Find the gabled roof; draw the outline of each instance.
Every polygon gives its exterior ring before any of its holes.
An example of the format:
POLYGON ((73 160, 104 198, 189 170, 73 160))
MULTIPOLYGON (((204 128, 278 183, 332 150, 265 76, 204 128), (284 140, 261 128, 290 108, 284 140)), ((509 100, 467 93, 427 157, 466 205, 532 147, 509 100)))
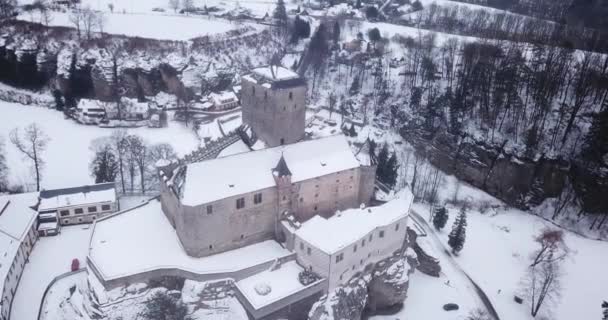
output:
POLYGON ((175 174, 171 182, 181 186, 180 197, 183 205, 195 206, 276 186, 272 170, 278 167, 281 157, 284 157, 285 166, 291 174, 291 182, 297 182, 338 172, 359 167, 360 163, 355 157, 346 138, 342 135, 338 135, 255 151, 246 152, 220 158, 190 164, 177 170, 185 171, 183 184, 174 179, 181 174, 175 174))
POLYGON ((283 155, 282 154, 277 165, 273 170, 273 173, 278 176, 281 177, 287 176, 291 176, 292 174, 288 167, 283 155))
POLYGON ((395 222, 408 216, 413 199, 413 195, 409 189, 404 189, 392 200, 380 206, 365 208, 350 209, 336 214, 329 218, 324 218, 318 215, 303 223, 301 227, 295 231, 296 236, 322 251, 330 255, 337 253, 341 250, 365 238, 376 229, 385 227, 395 222), (335 231, 340 229, 340 233, 335 231))
POLYGON ((40 194, 41 201, 38 210, 40 211, 56 209, 63 207, 74 206, 104 202, 112 202, 116 201, 115 183, 105 183, 60 189, 46 190, 41 191, 40 194))

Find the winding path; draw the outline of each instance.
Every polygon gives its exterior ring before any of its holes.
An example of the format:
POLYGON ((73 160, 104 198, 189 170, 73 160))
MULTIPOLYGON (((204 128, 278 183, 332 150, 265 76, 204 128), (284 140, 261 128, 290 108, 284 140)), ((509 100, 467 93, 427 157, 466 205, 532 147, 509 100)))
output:
POLYGON ((454 257, 444 245, 436 234, 433 228, 428 224, 426 220, 413 210, 410 210, 410 217, 428 234, 428 238, 433 241, 436 247, 443 249, 436 252, 436 254, 444 255, 441 260, 449 262, 453 268, 460 272, 466 279, 474 289, 478 297, 484 306, 488 314, 492 316, 494 320, 501 320, 496 310, 487 295, 483 290, 460 266, 454 257))

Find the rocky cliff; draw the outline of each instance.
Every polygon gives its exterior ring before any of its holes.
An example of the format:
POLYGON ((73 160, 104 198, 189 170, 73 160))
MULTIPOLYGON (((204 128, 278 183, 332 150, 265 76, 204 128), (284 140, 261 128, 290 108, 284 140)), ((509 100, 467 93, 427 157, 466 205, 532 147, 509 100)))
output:
POLYGON ((364 312, 368 315, 373 314, 378 311, 400 305, 406 299, 409 286, 409 277, 414 271, 417 264, 416 255, 413 250, 409 249, 403 254, 397 254, 368 267, 365 271, 354 277, 346 284, 337 288, 323 297, 313 305, 309 314, 309 320, 352 320, 361 319, 364 312))

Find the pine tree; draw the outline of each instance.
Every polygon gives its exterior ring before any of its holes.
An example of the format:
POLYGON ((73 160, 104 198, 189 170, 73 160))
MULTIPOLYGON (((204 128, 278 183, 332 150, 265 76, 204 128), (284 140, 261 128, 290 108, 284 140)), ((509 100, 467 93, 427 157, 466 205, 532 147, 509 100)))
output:
POLYGON ((354 123, 352 123, 350 128, 348 132, 349 136, 352 137, 356 137, 357 135, 356 129, 355 128, 354 123))
POLYGON ((188 307, 181 300, 163 292, 156 292, 145 302, 143 311, 141 313, 142 319, 153 320, 164 320, 168 319, 177 320, 189 320, 193 319, 188 314, 188 307))
POLYGON ((585 159, 596 162, 601 163, 608 160, 604 160, 604 159, 608 153, 608 107, 605 107, 594 119, 587 135, 585 138, 582 149, 582 154, 585 159))
POLYGON ((464 207, 461 210, 452 227, 452 231, 450 232, 449 237, 448 243, 452 249, 453 254, 458 254, 463 248, 466 238, 466 228, 467 224, 466 217, 466 211, 464 207))
POLYGON ((398 167, 399 169, 398 160, 395 152, 393 152, 388 160, 386 164, 384 181, 388 186, 392 188, 395 186, 398 176, 398 167))
POLYGON ((337 20, 334 24, 333 29, 333 38, 334 44, 337 44, 339 42, 340 38, 340 32, 341 32, 339 23, 337 20))
POLYGON ((118 163, 114 154, 109 146, 106 146, 100 150, 96 152, 95 157, 91 165, 92 176, 95 178, 95 183, 114 182, 118 173, 118 163))
POLYGON ((284 0, 278 0, 275 9, 273 13, 273 18, 275 19, 282 25, 286 24, 288 17, 287 18, 287 13, 285 5, 284 0))
POLYGON ((602 304, 602 308, 604 309, 603 312, 603 320, 608 320, 608 302, 604 301, 602 304))
POLYGON ((439 207, 435 209, 435 210, 433 218, 433 223, 434 227, 438 230, 440 230, 444 228, 447 222, 448 218, 448 213, 446 208, 444 207, 439 207))
POLYGON ((386 169, 388 161, 389 155, 388 145, 385 143, 380 151, 379 150, 377 161, 378 159, 377 168, 377 179, 383 182, 385 181, 386 173, 386 169))

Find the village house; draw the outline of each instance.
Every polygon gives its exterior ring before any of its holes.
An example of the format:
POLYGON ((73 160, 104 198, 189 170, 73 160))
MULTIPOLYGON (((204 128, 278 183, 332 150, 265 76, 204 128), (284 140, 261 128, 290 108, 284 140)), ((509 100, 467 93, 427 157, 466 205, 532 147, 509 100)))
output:
POLYGON ((39 219, 41 223, 40 233, 46 235, 49 231, 49 226, 42 223, 52 223, 52 216, 55 216, 60 225, 69 225, 85 223, 90 223, 103 216, 110 214, 119 210, 119 204, 114 183, 100 183, 102 184, 89 185, 60 189, 46 190, 40 191, 39 219))
POLYGON ((36 207, 38 203, 38 192, 21 194, 0 196, 0 291, 2 294, 2 299, 0 302, 0 318, 3 320, 8 320, 10 315, 12 302, 25 265, 37 239, 36 226, 36 218, 37 216, 36 207))
POLYGON ((237 97, 235 93, 231 91, 223 91, 218 93, 211 93, 209 96, 215 110, 225 110, 232 109, 238 107, 239 102, 237 97))

